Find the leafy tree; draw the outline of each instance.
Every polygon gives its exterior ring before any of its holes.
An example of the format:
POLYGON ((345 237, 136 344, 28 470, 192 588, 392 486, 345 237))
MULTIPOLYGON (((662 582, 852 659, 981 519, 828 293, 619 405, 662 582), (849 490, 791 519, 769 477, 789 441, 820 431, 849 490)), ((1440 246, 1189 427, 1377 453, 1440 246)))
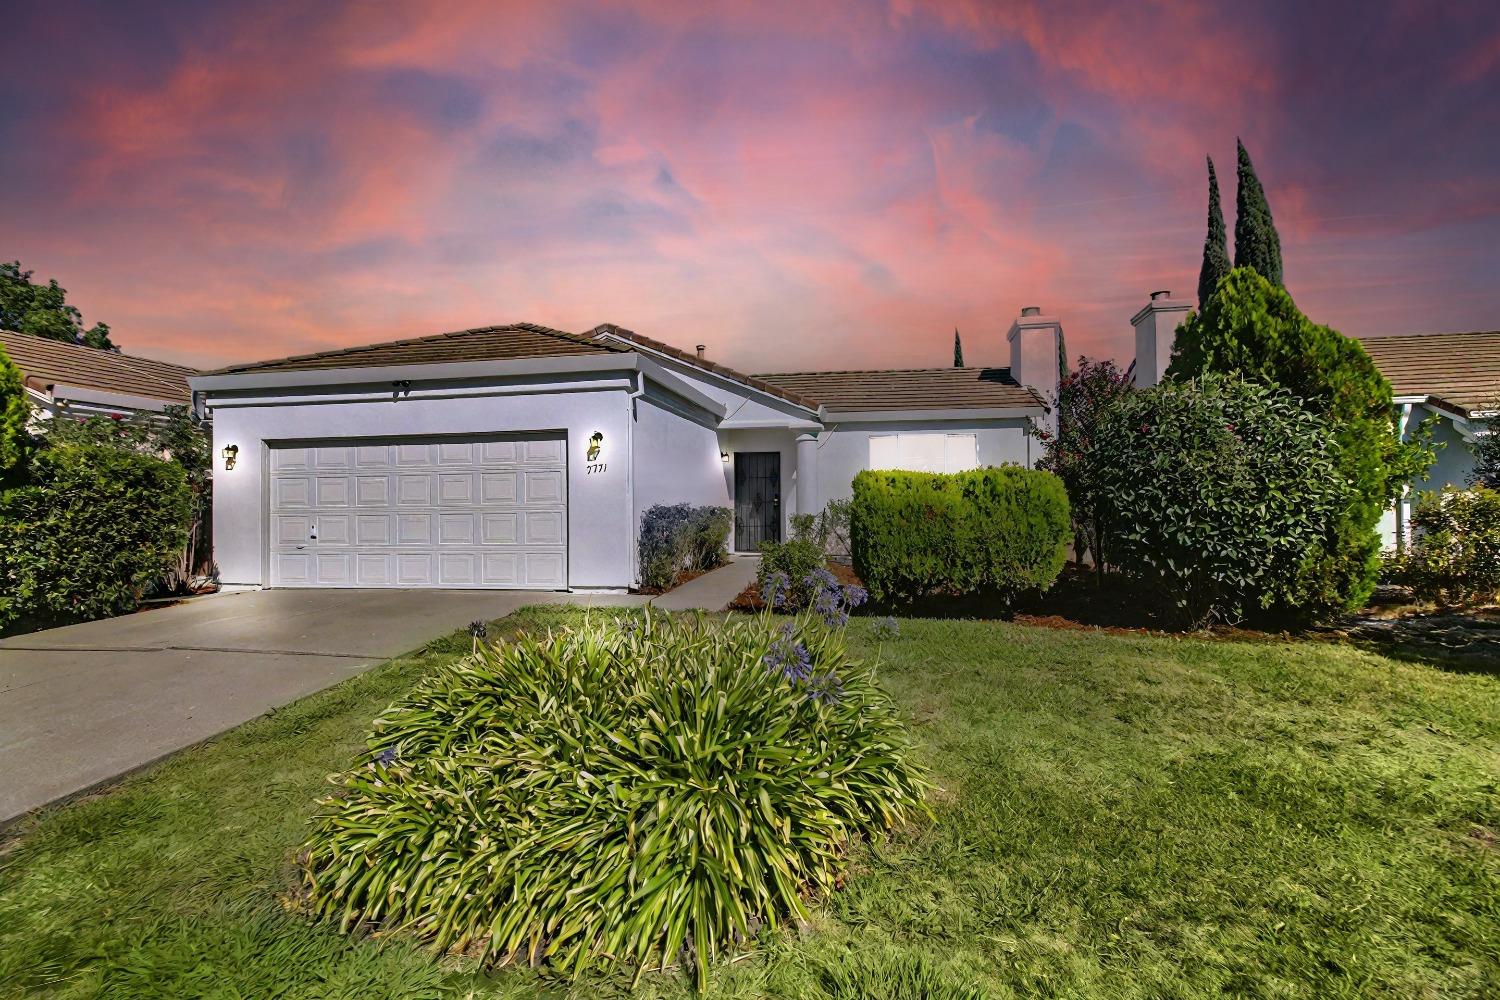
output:
POLYGON ((1106 530, 1098 515, 1098 467, 1094 445, 1098 425, 1110 407, 1133 389, 1130 377, 1111 360, 1093 361, 1080 356, 1077 368, 1066 373, 1060 382, 1054 408, 1058 415, 1056 433, 1045 429, 1035 432, 1045 451, 1037 467, 1054 473, 1063 481, 1069 500, 1076 555, 1081 563, 1086 553, 1092 556, 1096 572, 1101 577, 1110 561, 1106 549, 1106 530))
POLYGON ((1281 246, 1266 196, 1243 143, 1237 140, 1238 176, 1235 235, 1235 268, 1251 267, 1275 286, 1284 286, 1281 246))
POLYGON ((1285 387, 1308 412, 1329 423, 1338 444, 1337 474, 1350 488, 1348 503, 1327 525, 1320 553, 1299 568, 1299 589, 1287 599, 1314 614, 1361 606, 1378 582, 1380 541, 1376 527, 1381 516, 1410 480, 1423 475, 1433 459, 1429 424, 1424 424, 1411 441, 1401 442, 1391 387, 1359 342, 1306 318, 1297 308, 1290 295, 1253 269, 1237 267, 1223 280, 1200 312, 1190 315, 1178 331, 1168 378, 1190 378, 1211 373, 1234 374, 1255 382, 1285 387))
POLYGON ((1289 392, 1228 375, 1208 374, 1193 380, 1169 380, 1153 388, 1127 393, 1103 411, 1092 446, 1099 519, 1109 527, 1108 547, 1122 569, 1173 599, 1185 625, 1196 627, 1295 606, 1301 565, 1319 553, 1328 524, 1346 504, 1350 488, 1337 473, 1338 447, 1328 422, 1303 408, 1289 392))
POLYGON ((85 329, 78 309, 66 303, 66 291, 54 278, 44 285, 31 282, 32 270, 23 271, 19 261, 0 262, 0 328, 105 350, 118 351, 118 347, 111 341, 109 327, 102 322, 85 329))
POLYGON ((958 368, 965 368, 961 342, 957 328, 955 328, 954 345, 954 352, 953 367, 958 368))
POLYGON ((24 468, 31 444, 28 428, 30 405, 27 399, 21 372, 11 361, 4 349, 0 347, 0 487, 18 477, 24 468))
POLYGON ((1227 235, 1222 211, 1220 193, 1212 157, 1207 159, 1209 195, 1207 229, 1198 284, 1198 298, 1200 311, 1218 283, 1231 269, 1227 248, 1227 235))

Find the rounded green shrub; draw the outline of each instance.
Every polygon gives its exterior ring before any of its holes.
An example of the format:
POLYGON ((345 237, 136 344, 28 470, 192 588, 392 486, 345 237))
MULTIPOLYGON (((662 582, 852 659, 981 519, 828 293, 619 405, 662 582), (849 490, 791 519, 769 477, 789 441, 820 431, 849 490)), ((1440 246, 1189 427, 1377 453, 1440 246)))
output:
POLYGON ((1307 411, 1289 393, 1227 376, 1209 376, 1193 381, 1172 381, 1119 398, 1100 421, 1094 439, 1101 517, 1107 533, 1106 546, 1122 571, 1142 579, 1172 599, 1188 626, 1230 620, 1296 601, 1305 562, 1318 557, 1330 523, 1340 519, 1350 490, 1337 469, 1337 445, 1327 423, 1307 411))
POLYGON ((1029 590, 1046 590, 1063 568, 1071 532, 1068 498, 1061 480, 1052 473, 1013 466, 1003 466, 952 474, 867 470, 856 475, 849 530, 855 570, 876 601, 908 602, 934 595, 990 595, 1007 602, 1029 590))
POLYGON ((701 985, 710 962, 736 952, 760 929, 807 916, 808 899, 834 890, 851 844, 917 816, 924 781, 897 713, 869 668, 850 659, 843 635, 806 616, 781 625, 766 616, 727 622, 646 617, 606 620, 483 647, 472 657, 442 670, 377 719, 361 766, 333 779, 338 792, 324 801, 303 860, 310 909, 349 928, 370 924, 414 933, 438 948, 476 955, 491 962, 545 963, 565 974, 616 964, 642 971, 691 962, 701 985))
POLYGON ((1340 517, 1329 520, 1319 546, 1299 568, 1296 589, 1287 591, 1290 605, 1319 615, 1364 605, 1379 577, 1379 518, 1413 478, 1423 475, 1433 456, 1423 436, 1405 443, 1397 435, 1397 414, 1390 385, 1359 342, 1306 318, 1287 292, 1249 268, 1237 268, 1223 278, 1200 312, 1191 315, 1178 330, 1169 376, 1187 378, 1210 373, 1237 375, 1250 381, 1285 388, 1311 414, 1325 422, 1336 438, 1336 474, 1350 486, 1340 517))
POLYGON ((19 616, 44 621, 92 619, 134 610, 141 592, 175 562, 186 540, 190 515, 190 494, 182 468, 172 462, 101 445, 71 445, 43 448, 35 453, 28 468, 26 484, 0 495, 0 625, 19 616))

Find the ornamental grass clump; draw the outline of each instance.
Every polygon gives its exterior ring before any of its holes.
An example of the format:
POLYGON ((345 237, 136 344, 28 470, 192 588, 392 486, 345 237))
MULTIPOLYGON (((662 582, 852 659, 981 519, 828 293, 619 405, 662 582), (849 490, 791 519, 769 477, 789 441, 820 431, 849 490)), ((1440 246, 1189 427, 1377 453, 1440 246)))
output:
POLYGON ((589 619, 581 626, 481 646, 474 655, 434 675, 377 719, 358 767, 335 778, 302 859, 308 907, 343 927, 414 933, 439 950, 475 956, 489 963, 527 962, 568 975, 610 966, 647 971, 691 963, 701 987, 710 963, 742 950, 757 932, 807 917, 809 903, 838 885, 851 844, 905 823, 921 812, 925 782, 897 713, 869 667, 850 658, 843 633, 808 614, 795 619, 683 620, 648 614, 636 620, 589 619))

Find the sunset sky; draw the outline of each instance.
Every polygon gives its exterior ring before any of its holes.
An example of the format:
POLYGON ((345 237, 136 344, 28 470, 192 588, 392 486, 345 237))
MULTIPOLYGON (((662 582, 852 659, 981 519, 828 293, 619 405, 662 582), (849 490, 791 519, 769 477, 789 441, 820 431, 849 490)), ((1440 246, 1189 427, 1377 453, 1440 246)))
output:
POLYGON ((958 3, 527 3, 141 3, 29 3, 6 10, 0 46, 0 257, 61 280, 88 322, 106 320, 125 351, 206 366, 521 319, 578 331, 608 320, 750 370, 947 365, 957 325, 971 363, 1005 363, 1004 330, 1023 304, 1061 315, 1072 354, 1127 356, 1130 314, 1157 288, 1193 295, 1205 226, 1205 153, 1216 160, 1232 227, 1235 135, 1250 147, 1283 238, 1288 288, 1308 314, 1352 334, 1500 329, 1500 3, 1312 3, 958 3))

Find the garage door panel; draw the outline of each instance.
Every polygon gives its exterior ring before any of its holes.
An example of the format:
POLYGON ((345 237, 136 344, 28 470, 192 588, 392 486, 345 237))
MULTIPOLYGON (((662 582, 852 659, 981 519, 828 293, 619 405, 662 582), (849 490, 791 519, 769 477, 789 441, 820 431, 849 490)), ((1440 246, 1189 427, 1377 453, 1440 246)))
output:
POLYGON ((563 474, 559 469, 552 471, 528 471, 525 475, 525 499, 527 503, 561 503, 564 495, 563 474))
POLYGON ((388 507, 391 502, 391 478, 381 474, 380 476, 361 476, 357 478, 355 486, 355 504, 360 507, 388 507))
POLYGON ((308 477, 296 476, 277 477, 274 482, 272 494, 273 505, 279 509, 307 508, 311 507, 313 494, 312 480, 308 477))
POLYGON ((319 477, 316 481, 315 498, 317 506, 321 508, 350 506, 353 492, 350 477, 319 477))
POLYGON ((355 545, 362 547, 380 547, 392 545, 392 515, 382 513, 380 514, 364 514, 356 516, 355 535, 355 545))
POLYGON ((271 585, 317 587, 423 587, 565 588, 567 584, 566 448, 562 438, 517 437, 492 439, 408 441, 368 444, 333 442, 271 449, 271 585))
POLYGON ((334 545, 348 545, 351 541, 350 515, 324 513, 319 515, 316 525, 317 533, 317 541, 321 546, 334 545))

